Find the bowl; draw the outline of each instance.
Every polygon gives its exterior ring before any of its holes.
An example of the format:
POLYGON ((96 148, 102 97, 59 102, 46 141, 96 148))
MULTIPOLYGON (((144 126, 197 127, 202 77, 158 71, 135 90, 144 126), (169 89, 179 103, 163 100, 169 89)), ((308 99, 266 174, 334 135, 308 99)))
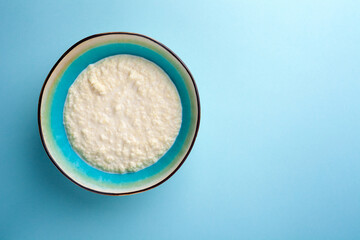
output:
POLYGON ((76 43, 65 52, 55 64, 46 78, 40 93, 38 108, 38 122, 41 139, 46 152, 53 163, 65 176, 78 185, 86 189, 97 193, 111 195, 125 195, 139 193, 153 188, 160 185, 172 176, 182 165, 192 149, 198 132, 200 120, 200 105, 198 91, 194 80, 189 70, 176 54, 164 45, 155 40, 141 34, 122 32, 111 32, 93 35, 85 38, 76 43), (154 164, 137 172, 120 174, 105 172, 89 165, 73 150, 66 135, 63 118, 64 105, 68 90, 77 77, 87 66, 104 58, 119 54, 129 54, 142 57, 155 63, 166 72, 178 90, 182 106, 182 124, 178 135, 174 143, 168 151, 154 164))

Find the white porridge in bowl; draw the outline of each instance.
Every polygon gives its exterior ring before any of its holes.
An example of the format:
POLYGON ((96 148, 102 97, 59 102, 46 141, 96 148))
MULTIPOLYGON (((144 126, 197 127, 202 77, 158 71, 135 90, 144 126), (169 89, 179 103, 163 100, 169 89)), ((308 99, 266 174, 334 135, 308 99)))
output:
POLYGON ((165 72, 155 64, 143 58, 131 55, 115 55, 101 60, 88 66, 77 78, 68 91, 64 109, 64 123, 68 139, 75 150, 83 159, 91 165, 104 171, 116 173, 123 173, 139 171, 157 162, 173 144, 179 132, 182 120, 182 108, 179 95, 174 84, 165 72))

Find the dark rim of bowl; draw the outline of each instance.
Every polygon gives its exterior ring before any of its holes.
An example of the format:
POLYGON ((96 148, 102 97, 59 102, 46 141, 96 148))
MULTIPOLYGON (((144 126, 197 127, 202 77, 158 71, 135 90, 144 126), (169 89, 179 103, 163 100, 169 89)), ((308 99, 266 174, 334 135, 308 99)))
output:
POLYGON ((200 122, 200 100, 198 90, 192 74, 182 60, 173 52, 167 47, 161 43, 147 36, 141 34, 126 32, 107 32, 105 33, 95 34, 87 37, 79 41, 70 47, 58 60, 52 68, 46 78, 42 86, 39 98, 38 105, 38 123, 39 131, 42 143, 45 150, 48 156, 52 162, 61 173, 74 183, 79 186, 89 191, 100 194, 107 195, 118 196, 125 195, 129 195, 144 192, 154 188, 160 185, 166 181, 177 172, 177 171, 183 164, 187 158, 193 147, 196 138, 198 133, 200 122), (186 153, 179 165, 169 175, 159 182, 149 187, 139 190, 130 192, 118 193, 101 192, 84 186, 73 179, 64 171, 60 167, 50 153, 45 142, 44 137, 42 132, 41 119, 41 106, 44 89, 48 81, 54 70, 57 66, 67 54, 77 46, 82 43, 93 38, 101 37, 107 35, 132 35, 140 37, 145 38, 155 43, 163 48, 176 58, 182 65, 185 69, 189 75, 192 81, 195 91, 197 100, 198 116, 196 126, 195 133, 189 148, 186 153))

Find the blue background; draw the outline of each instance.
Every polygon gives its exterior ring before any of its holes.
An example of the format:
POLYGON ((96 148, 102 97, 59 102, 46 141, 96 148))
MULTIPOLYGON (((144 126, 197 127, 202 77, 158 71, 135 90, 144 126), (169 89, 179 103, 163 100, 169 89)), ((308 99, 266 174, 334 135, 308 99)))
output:
POLYGON ((212 1, 12 1, 0 0, 0 105, 2 112, 0 116, 0 239, 253 239, 360 239, 360 26, 360 1, 350 1, 212 1), (137 195, 122 197, 102 196, 83 190, 65 178, 48 159, 40 141, 37 125, 37 101, 43 81, 57 59, 75 42, 89 35, 108 31, 128 31, 141 33, 157 39, 178 54, 191 70, 197 82, 201 99, 202 117, 199 135, 193 150, 182 168, 168 181, 156 189, 137 195))

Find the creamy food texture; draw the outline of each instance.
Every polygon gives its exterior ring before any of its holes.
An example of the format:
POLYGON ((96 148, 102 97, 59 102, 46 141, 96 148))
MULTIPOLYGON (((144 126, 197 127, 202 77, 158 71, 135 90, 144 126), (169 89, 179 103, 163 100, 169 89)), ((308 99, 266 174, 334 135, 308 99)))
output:
POLYGON ((88 66, 77 78, 68 91, 64 109, 64 124, 68 138, 72 146, 79 155, 91 165, 105 171, 117 173, 135 172, 155 163, 173 144, 179 132, 182 119, 182 108, 179 95, 175 86, 165 72, 155 64, 143 58, 131 55, 118 55, 108 57, 88 66))

